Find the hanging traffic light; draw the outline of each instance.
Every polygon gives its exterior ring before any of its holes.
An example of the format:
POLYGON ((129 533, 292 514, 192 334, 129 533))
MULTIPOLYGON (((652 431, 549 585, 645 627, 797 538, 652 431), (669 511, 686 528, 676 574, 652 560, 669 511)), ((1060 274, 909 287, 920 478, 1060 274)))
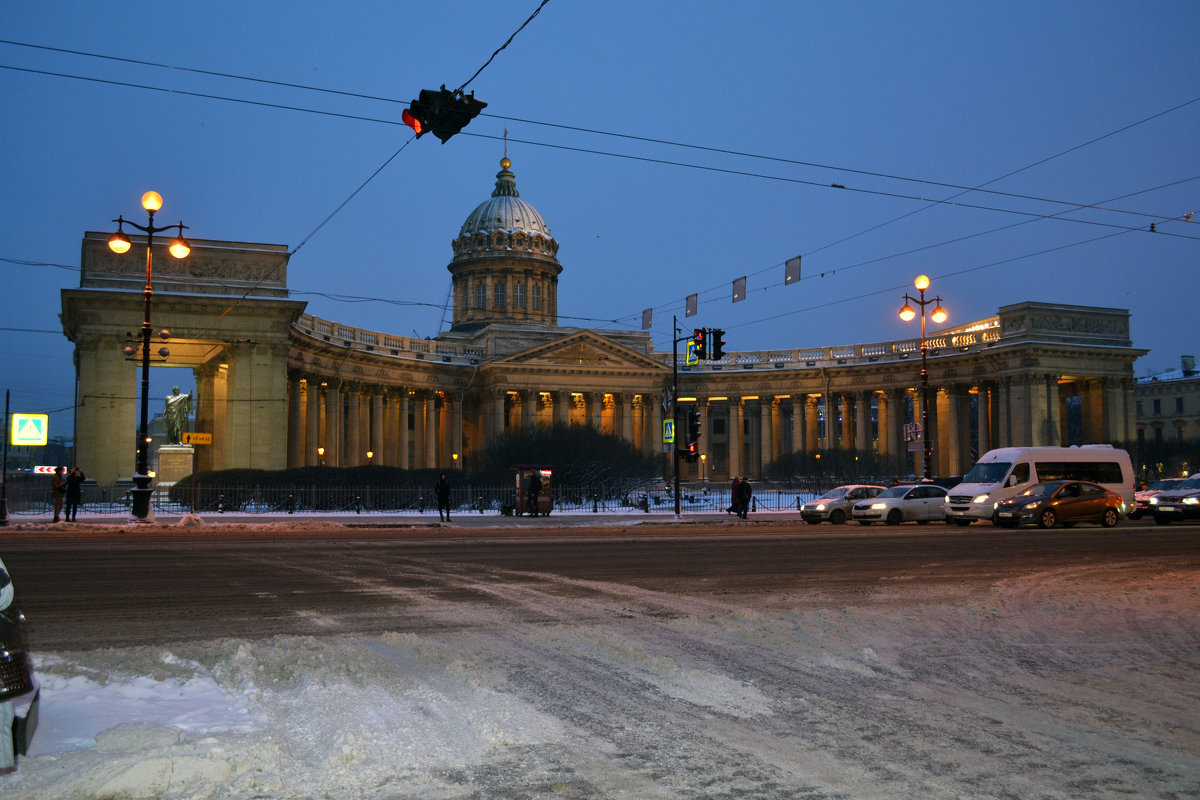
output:
POLYGON ((694 462, 699 459, 698 444, 697 442, 691 442, 688 446, 685 456, 686 461, 690 462, 694 462))
POLYGON ((461 90, 451 92, 443 86, 438 90, 421 90, 418 99, 414 99, 402 113, 402 121, 416 132, 417 138, 431 131, 444 143, 464 127, 487 106, 486 102, 476 99, 473 93, 465 96, 461 90))
POLYGON ((693 329, 693 339, 695 343, 695 355, 698 360, 702 360, 706 359, 706 339, 705 334, 706 332, 704 328, 693 329))
POLYGON ((724 337, 724 330, 720 329, 711 329, 709 333, 710 346, 709 355, 710 360, 719 360, 723 357, 724 337))

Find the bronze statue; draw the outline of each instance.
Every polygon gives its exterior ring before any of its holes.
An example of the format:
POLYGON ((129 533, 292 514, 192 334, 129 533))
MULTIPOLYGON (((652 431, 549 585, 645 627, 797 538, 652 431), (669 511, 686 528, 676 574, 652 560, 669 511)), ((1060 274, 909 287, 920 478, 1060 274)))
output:
POLYGON ((167 440, 168 444, 181 444, 183 435, 187 429, 189 416, 192 411, 192 398, 190 394, 181 394, 179 386, 174 386, 171 395, 166 397, 163 416, 165 425, 167 440))

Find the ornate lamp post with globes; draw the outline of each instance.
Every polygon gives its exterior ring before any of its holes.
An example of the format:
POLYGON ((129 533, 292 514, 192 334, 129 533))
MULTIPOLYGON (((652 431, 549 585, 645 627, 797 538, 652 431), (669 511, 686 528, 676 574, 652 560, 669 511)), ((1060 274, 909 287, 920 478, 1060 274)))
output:
POLYGON ((929 393, 927 363, 927 346, 925 316, 925 307, 930 304, 936 304, 929 317, 932 321, 939 324, 945 321, 949 314, 942 308, 940 296, 929 300, 925 300, 925 292, 930 283, 928 276, 919 275, 913 283, 919 292, 919 298, 913 298, 906 293, 904 296, 905 304, 899 313, 902 320, 911 321, 917 314, 911 304, 916 303, 921 308, 921 373, 922 389, 921 410, 922 434, 924 450, 923 473, 923 480, 931 480, 931 442, 928 421, 929 393))
POLYGON ((146 226, 118 217, 118 231, 109 239, 109 247, 114 253, 123 254, 131 249, 131 241, 122 228, 126 224, 146 234, 146 270, 144 296, 144 318, 142 329, 140 422, 136 440, 136 460, 132 506, 132 513, 140 521, 152 521, 149 463, 148 407, 150 356, 152 330, 151 325, 153 236, 157 233, 178 227, 178 235, 168 248, 172 256, 180 260, 190 253, 190 245, 182 238, 183 223, 158 227, 154 225, 154 215, 162 207, 163 199, 156 191, 148 191, 142 197, 142 206, 148 213, 148 222, 146 226))

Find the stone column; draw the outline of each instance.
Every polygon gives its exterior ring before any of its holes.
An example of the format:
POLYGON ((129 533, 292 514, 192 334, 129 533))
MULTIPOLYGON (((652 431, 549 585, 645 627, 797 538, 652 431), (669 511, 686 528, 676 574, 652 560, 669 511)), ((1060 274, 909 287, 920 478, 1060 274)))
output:
POLYGON ((370 433, 371 449, 374 453, 374 461, 382 465, 386 463, 384 431, 384 398, 378 387, 373 387, 369 396, 370 408, 370 433))
POLYGON ((463 449, 463 393, 459 392, 447 393, 448 402, 451 396, 453 404, 451 423, 451 442, 452 454, 458 454, 457 460, 452 460, 452 465, 456 468, 461 469, 464 456, 463 449))
POLYGON ((818 397, 807 394, 804 398, 805 436, 805 453, 813 453, 819 451, 821 446, 819 419, 818 397))
POLYGON ((411 469, 421 469, 430 466, 426 460, 426 445, 425 441, 427 437, 426 400, 428 394, 427 390, 420 390, 410 396, 413 425, 411 433, 412 445, 411 469))
POLYGON ((632 444, 634 442, 633 427, 633 395, 629 392, 624 392, 620 394, 620 435, 623 440, 632 444))
POLYGON ((778 400, 765 395, 760 402, 760 463, 759 474, 763 468, 775 459, 775 446, 777 431, 779 423, 778 416, 778 400))
POLYGON ((306 431, 303 463, 308 466, 315 466, 320 464, 320 457, 317 451, 318 447, 322 446, 321 431, 321 424, 322 406, 321 399, 322 389, 319 378, 310 374, 307 379, 306 400, 306 412, 305 427, 306 431))
POLYGON ((855 406, 855 430, 854 449, 868 452, 872 451, 871 414, 871 393, 861 391, 856 393, 854 398, 855 406))
POLYGON ((424 468, 435 468, 439 467, 437 447, 439 438, 438 431, 437 408, 437 392, 427 390, 424 402, 424 434, 423 441, 424 445, 423 464, 424 468))
POLYGON ((854 418, 852 400, 851 396, 846 394, 838 394, 838 404, 841 418, 839 447, 843 450, 854 450, 856 446, 854 438, 854 418))
POLYGON ((569 425, 571 396, 570 391, 560 390, 552 392, 553 412, 553 420, 555 425, 560 425, 564 426, 569 425))
POLYGON ((588 406, 588 425, 598 432, 602 432, 603 393, 599 392, 591 392, 586 395, 588 406))
POLYGON ((400 389, 397 398, 398 406, 397 446, 398 454, 397 466, 404 469, 410 469, 410 448, 409 444, 410 434, 409 422, 410 418, 410 393, 405 389, 400 389))
POLYGON ((992 442, 993 418, 993 397, 992 386, 990 382, 980 381, 978 387, 976 416, 977 422, 978 448, 977 446, 976 460, 993 447, 992 442))
POLYGON ((350 384, 346 387, 347 393, 347 418, 346 451, 340 465, 352 467, 361 465, 365 460, 364 453, 365 449, 362 445, 361 436, 361 421, 360 416, 361 388, 356 384, 350 384))
POLYGON ((1012 379, 1007 376, 998 380, 995 385, 995 410, 994 447, 999 448, 1011 446, 1013 441, 1012 430, 1012 401, 1011 397, 1012 389, 1012 379))
POLYGON ((302 465, 302 457, 304 446, 304 430, 302 426, 303 398, 300 373, 290 372, 287 379, 288 385, 288 422, 286 438, 287 444, 286 464, 289 469, 297 468, 302 465))
POLYGON ((805 440, 804 399, 803 395, 791 395, 791 402, 792 417, 791 436, 792 453, 799 455, 805 452, 805 440))
POLYGON ((744 406, 745 402, 740 398, 730 396, 729 404, 729 465, 730 475, 742 475, 746 469, 743 463, 744 406))

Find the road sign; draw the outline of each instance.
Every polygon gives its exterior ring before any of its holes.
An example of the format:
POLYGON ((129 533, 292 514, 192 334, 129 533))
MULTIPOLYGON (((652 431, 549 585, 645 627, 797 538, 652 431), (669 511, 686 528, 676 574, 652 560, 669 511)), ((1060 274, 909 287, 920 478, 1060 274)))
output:
POLYGON ((40 414, 14 413, 12 417, 11 442, 12 446, 45 446, 48 442, 48 415, 40 414))
POLYGON ((908 423, 903 426, 903 430, 905 441, 910 443, 923 441, 923 426, 919 423, 908 423))
POLYGON ((685 365, 692 366, 698 364, 699 360, 696 351, 696 342, 690 339, 686 341, 685 360, 685 365))
POLYGON ((189 444, 193 445, 202 444, 212 444, 212 434, 203 432, 184 432, 182 435, 182 444, 189 444))
POLYGON ((669 419, 663 421, 663 440, 664 444, 669 444, 675 442, 674 420, 669 419))
POLYGON ((61 467, 49 465, 39 465, 33 467, 33 474, 52 474, 61 467))

